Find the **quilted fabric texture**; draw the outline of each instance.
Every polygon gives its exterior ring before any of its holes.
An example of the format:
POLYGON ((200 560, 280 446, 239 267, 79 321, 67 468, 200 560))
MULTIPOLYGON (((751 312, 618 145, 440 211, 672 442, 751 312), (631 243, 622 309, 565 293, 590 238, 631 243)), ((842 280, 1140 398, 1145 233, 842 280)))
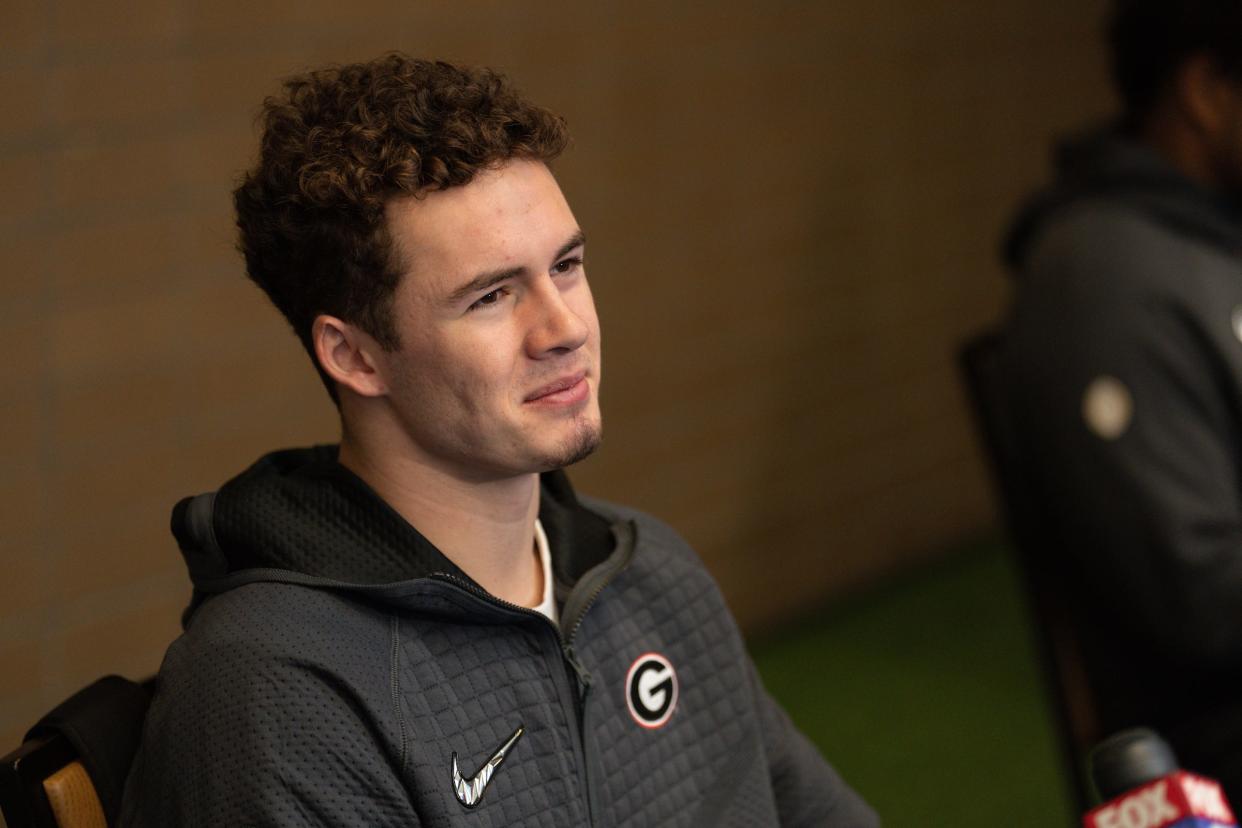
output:
POLYGON ((308 452, 299 450, 272 453, 219 490, 214 525, 216 543, 227 552, 230 570, 269 567, 309 573, 352 583, 385 583, 406 579, 412 573, 443 571, 465 578, 465 574, 374 493, 367 484, 336 462, 336 446, 318 446, 308 452), (341 555, 341 550, 362 546, 368 553, 341 555))
MULTIPOLYGON (((261 567, 236 572, 190 615, 186 632, 170 647, 125 797, 122 825, 613 826, 871 826, 877 818, 797 732, 761 688, 716 586, 689 549, 670 529, 645 516, 595 503, 589 513, 570 499, 563 508, 627 526, 614 549, 597 549, 558 570, 586 573, 574 588, 594 595, 577 628, 563 632, 542 615, 498 602, 467 581, 423 572, 389 584, 333 583, 321 573, 261 567), (673 666, 679 689, 676 707, 661 727, 645 727, 626 707, 627 674, 637 658, 657 652, 673 666), (451 770, 454 753, 464 778, 473 777, 520 726, 524 729, 473 808, 455 797, 451 770)), ((552 537, 553 555, 565 555, 574 533, 552 537)), ((350 556, 368 554, 361 541, 350 556)))

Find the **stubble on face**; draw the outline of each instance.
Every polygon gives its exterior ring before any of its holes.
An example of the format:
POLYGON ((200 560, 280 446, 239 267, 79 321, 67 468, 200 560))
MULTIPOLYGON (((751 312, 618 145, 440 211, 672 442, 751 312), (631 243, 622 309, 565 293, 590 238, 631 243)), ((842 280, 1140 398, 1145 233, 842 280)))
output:
POLYGON ((542 471, 549 471, 570 466, 590 456, 598 447, 602 440, 602 424, 600 420, 591 421, 584 418, 575 423, 574 433, 566 441, 560 452, 544 459, 542 471))

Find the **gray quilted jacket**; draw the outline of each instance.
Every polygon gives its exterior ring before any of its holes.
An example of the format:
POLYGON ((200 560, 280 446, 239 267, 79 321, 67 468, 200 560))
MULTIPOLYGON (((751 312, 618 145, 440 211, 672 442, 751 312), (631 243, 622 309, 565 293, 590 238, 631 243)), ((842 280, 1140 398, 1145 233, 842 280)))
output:
POLYGON ((128 781, 121 823, 127 826, 315 825, 320 826, 872 826, 877 817, 825 762, 762 689, 719 591, 691 550, 668 527, 646 516, 602 503, 579 504, 562 474, 544 475, 540 517, 550 539, 561 624, 487 594, 336 460, 334 446, 270 454, 217 492, 180 502, 172 521, 196 589, 181 635, 168 650, 137 758, 128 781))

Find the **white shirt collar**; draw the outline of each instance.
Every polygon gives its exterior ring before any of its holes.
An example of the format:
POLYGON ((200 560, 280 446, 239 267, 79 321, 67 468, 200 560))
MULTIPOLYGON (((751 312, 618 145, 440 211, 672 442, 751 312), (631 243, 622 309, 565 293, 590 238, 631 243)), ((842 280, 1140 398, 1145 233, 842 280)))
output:
POLYGON ((559 623, 553 585, 553 577, 551 565, 550 549, 547 538, 540 521, 536 518, 535 525, 535 542, 541 564, 543 579, 542 601, 533 609, 549 618, 554 623, 559 623))

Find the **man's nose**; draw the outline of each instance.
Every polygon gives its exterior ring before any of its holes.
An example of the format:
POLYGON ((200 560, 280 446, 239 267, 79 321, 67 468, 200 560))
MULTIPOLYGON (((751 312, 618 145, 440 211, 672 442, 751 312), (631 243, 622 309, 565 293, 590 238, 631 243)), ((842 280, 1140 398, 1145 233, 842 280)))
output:
POLYGON ((566 295, 549 279, 536 294, 535 316, 527 341, 529 355, 533 358, 543 358, 547 356, 571 352, 582 346, 588 338, 589 328, 586 322, 568 301, 566 295))

